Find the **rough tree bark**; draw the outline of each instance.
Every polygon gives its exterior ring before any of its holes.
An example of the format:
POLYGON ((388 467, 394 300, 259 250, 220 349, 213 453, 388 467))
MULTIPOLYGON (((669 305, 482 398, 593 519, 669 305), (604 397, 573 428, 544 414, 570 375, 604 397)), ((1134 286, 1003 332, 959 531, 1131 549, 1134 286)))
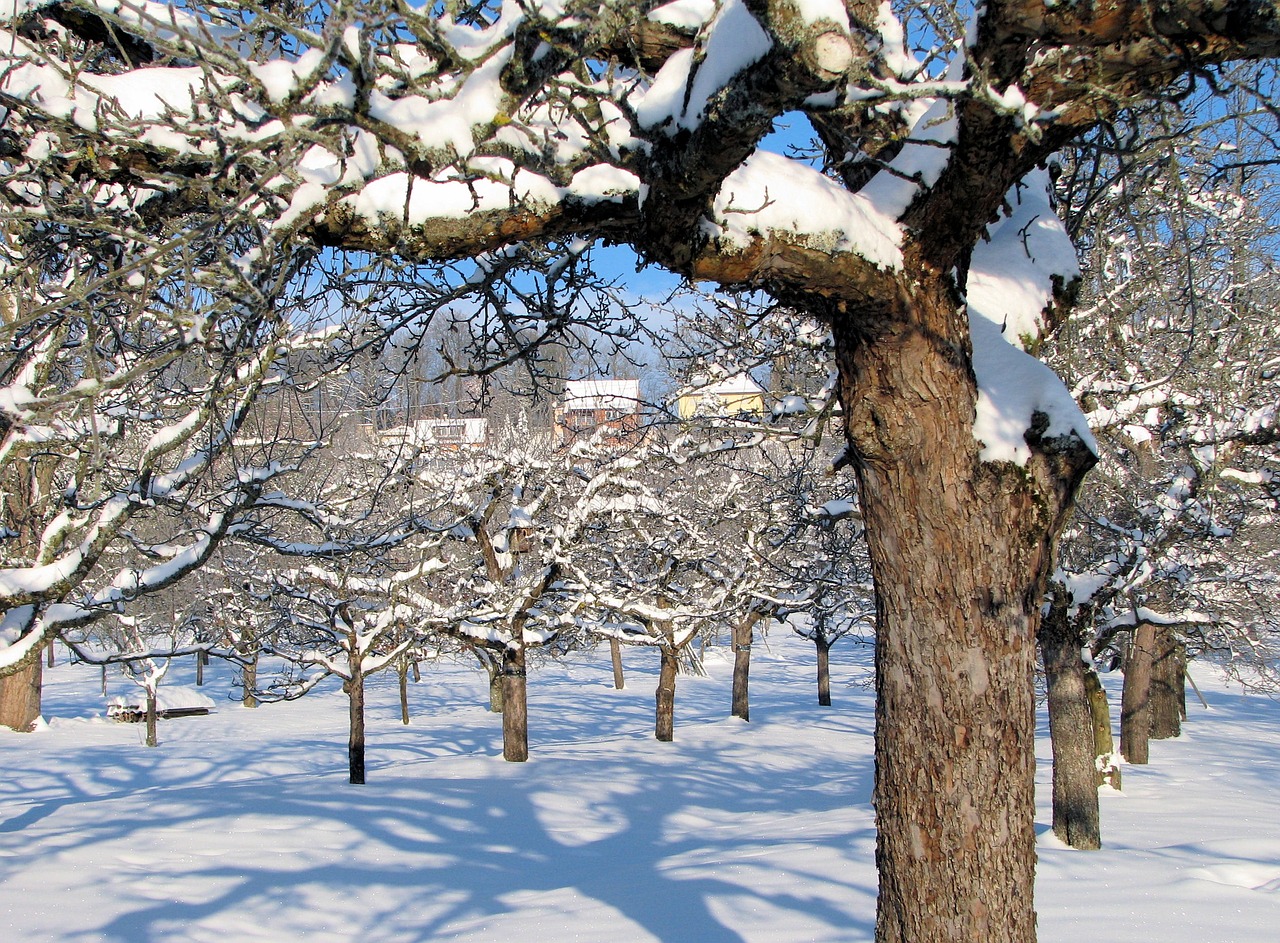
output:
POLYGON ((1126 762, 1135 765, 1146 765, 1149 761, 1149 739, 1151 727, 1151 712, 1150 693, 1155 644, 1156 625, 1142 621, 1136 628, 1133 641, 1125 664, 1121 708, 1121 752, 1126 762))
POLYGON ((749 684, 750 662, 754 625, 761 617, 760 613, 752 611, 745 614, 734 628, 733 644, 735 656, 732 683, 732 694, 731 715, 749 722, 749 684))
POLYGON ((342 685, 349 701, 349 784, 364 784, 366 780, 365 762, 366 742, 364 709, 365 703, 364 675, 353 657, 352 662, 352 677, 342 685))
POLYGON ((660 673, 655 695, 655 738, 663 742, 672 742, 674 738, 674 709, 677 669, 677 653, 668 645, 659 646, 660 658, 660 673))
POLYGON ((615 690, 623 690, 625 687, 625 681, 621 653, 621 643, 615 638, 609 638, 613 677, 613 681, 615 690))
POLYGON ((818 706, 831 706, 829 660, 830 644, 823 636, 814 639, 817 657, 817 674, 818 706))
POLYGON ((1171 627, 1162 625, 1156 632, 1150 691, 1150 739, 1168 739, 1180 737, 1181 723, 1185 716, 1185 683, 1186 665, 1185 648, 1171 627))
POLYGON ((410 725, 410 718, 408 694, 408 680, 410 669, 410 658, 405 654, 397 664, 397 669, 402 725, 410 725))
POLYGON ((527 762, 529 752, 528 745, 527 678, 525 645, 517 638, 508 643, 503 650, 502 669, 503 691, 503 755, 505 760, 512 762, 527 762))
POLYGON ((1085 682, 1092 724, 1097 786, 1106 785, 1118 791, 1122 788, 1122 772, 1114 756, 1115 748, 1108 698, 1097 672, 1088 665, 1085 672, 1085 682))
POLYGON ((867 532, 877 596, 876 675, 876 806, 880 879, 876 938, 883 943, 952 940, 1034 940, 1034 691, 1035 632, 1057 537, 1082 476, 1095 460, 1076 440, 1048 443, 1027 432, 1034 451, 1026 466, 982 461, 973 433, 976 399, 963 306, 946 278, 905 288, 897 306, 871 317, 832 317, 847 429, 867 532))
POLYGON ((37 657, 33 659, 16 673, 0 677, 0 725, 19 732, 30 732, 41 714, 42 670, 41 660, 37 657))
POLYGON ((145 737, 145 745, 149 747, 156 747, 158 743, 158 733, 157 729, 158 713, 157 693, 152 687, 146 690, 145 719, 146 732, 145 737))
POLYGON ((1081 634, 1064 600, 1057 596, 1039 629, 1038 640, 1047 682, 1048 713, 1053 760, 1052 785, 1053 830, 1060 840, 1074 848, 1091 850, 1101 847, 1095 738, 1086 680, 1086 667, 1081 657, 1081 634))

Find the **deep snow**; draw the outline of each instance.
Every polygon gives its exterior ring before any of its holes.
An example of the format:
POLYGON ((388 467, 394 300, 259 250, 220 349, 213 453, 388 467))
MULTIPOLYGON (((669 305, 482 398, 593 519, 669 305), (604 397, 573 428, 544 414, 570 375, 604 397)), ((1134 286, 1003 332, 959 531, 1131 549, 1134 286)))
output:
MULTIPOLYGON (((555 943, 570 941, 862 941, 872 939, 875 891, 869 650, 843 642, 833 651, 834 708, 816 708, 812 645, 777 632, 754 650, 751 724, 728 718, 730 664, 723 650, 711 650, 707 678, 681 677, 677 692, 676 743, 660 745, 651 735, 655 652, 628 649, 628 690, 612 691, 607 652, 532 667, 530 686, 532 760, 520 766, 500 760, 500 718, 485 711, 483 676, 462 664, 431 665, 412 689, 413 724, 400 725, 394 674, 375 679, 370 695, 369 785, 345 783, 345 697, 332 685, 297 703, 246 710, 227 699, 229 674, 216 666, 205 690, 219 701, 215 715, 162 722, 158 749, 144 747, 141 726, 107 723, 96 670, 61 664, 46 675, 46 729, 30 735, 0 733, 0 939, 58 943, 177 941, 508 941, 555 943)), ((1048 832, 1048 745, 1041 729, 1038 910, 1043 943, 1096 939, 1257 943, 1275 940, 1280 921, 1280 813, 1274 805, 1280 774, 1280 704, 1241 694, 1198 670, 1211 710, 1194 701, 1183 739, 1153 744, 1151 767, 1124 767, 1125 794, 1104 796, 1104 851, 1085 854, 1062 848, 1048 832)), ((169 683, 190 683, 190 671, 176 665, 169 683)))

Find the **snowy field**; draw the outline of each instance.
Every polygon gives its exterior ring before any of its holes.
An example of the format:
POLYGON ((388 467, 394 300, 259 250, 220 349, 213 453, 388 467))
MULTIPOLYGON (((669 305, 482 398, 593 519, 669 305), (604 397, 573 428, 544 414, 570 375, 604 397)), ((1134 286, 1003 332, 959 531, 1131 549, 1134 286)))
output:
MULTIPOLYGON (((709 677, 679 679, 675 744, 659 744, 651 736, 656 653, 628 650, 628 690, 613 691, 606 652, 569 663, 533 665, 530 682, 531 762, 520 766, 501 761, 499 718, 485 710, 483 676, 460 665, 432 666, 411 689, 413 723, 400 724, 394 674, 375 679, 370 692, 369 784, 346 784, 345 699, 334 684, 298 703, 245 710, 227 698, 230 677, 216 667, 206 691, 220 704, 214 715, 161 722, 159 748, 145 748, 141 726, 107 723, 96 671, 61 665, 46 675, 46 728, 32 735, 0 734, 0 940, 61 943, 179 941, 356 941, 376 943, 447 940, 471 943, 864 941, 872 938, 875 890, 869 650, 842 643, 832 652, 834 708, 816 708, 812 645, 777 633, 755 649, 750 725, 728 718, 730 663, 717 652, 708 657, 709 677)), ((1048 742, 1041 729, 1038 908, 1041 941, 1273 943, 1280 935, 1280 704, 1232 691, 1199 669, 1210 711, 1194 702, 1183 739, 1153 744, 1151 767, 1124 769, 1125 794, 1104 797, 1104 851, 1083 854, 1060 847, 1048 831, 1048 742)))

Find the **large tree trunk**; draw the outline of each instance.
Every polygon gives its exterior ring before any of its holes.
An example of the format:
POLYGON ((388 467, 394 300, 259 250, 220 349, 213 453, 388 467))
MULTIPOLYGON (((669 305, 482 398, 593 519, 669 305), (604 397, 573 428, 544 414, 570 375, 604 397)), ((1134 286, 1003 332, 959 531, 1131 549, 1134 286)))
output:
POLYGON ((511 762, 525 762, 528 758, 527 672, 525 647, 521 641, 513 641, 504 648, 502 669, 503 685, 502 701, 503 719, 503 751, 504 759, 511 762))
POLYGON ((344 684, 344 689, 348 696, 349 702, 349 782, 353 784, 364 784, 366 780, 365 761, 366 741, 364 709, 365 705, 365 695, 364 676, 357 665, 352 665, 352 678, 344 684))
POLYGON ((1185 716, 1185 674, 1186 668, 1185 649, 1170 626, 1161 626, 1156 633, 1150 691, 1150 708, 1151 712, 1150 739, 1170 739, 1181 735, 1181 722, 1185 716))
POLYGON ((829 662, 829 651, 832 644, 823 636, 819 635, 814 639, 817 656, 817 678, 818 700, 819 706, 831 706, 829 662))
POLYGON ((677 670, 677 653, 666 645, 659 646, 660 656, 660 670, 659 679, 655 694, 655 738, 666 743, 674 740, 674 706, 677 670))
POLYGON ((1126 762, 1136 765, 1146 765, 1149 761, 1149 739, 1151 727, 1151 706, 1150 699, 1151 679, 1154 656, 1156 628, 1153 624, 1144 622, 1137 626, 1124 669, 1121 709, 1121 752, 1126 762))
POLYGON ((1047 681, 1048 713, 1053 760, 1052 787, 1053 831, 1065 844, 1078 849, 1101 848, 1095 739, 1085 678, 1085 665, 1082 659, 1080 635, 1064 601, 1056 598, 1054 604, 1040 628, 1038 639, 1047 681))
POLYGON ((0 677, 0 725, 19 732, 30 732, 41 715, 42 665, 39 657, 30 659, 27 665, 11 675, 0 677))
POLYGON ((1096 671, 1089 665, 1085 671, 1085 682, 1092 723, 1096 773, 1096 782, 1098 786, 1106 785, 1118 791, 1122 784, 1121 767, 1115 759, 1115 746, 1111 723, 1111 717, 1106 692, 1096 671))
POLYGON ((752 612, 746 614, 734 628, 733 644, 735 657, 732 684, 732 694, 731 715, 749 722, 749 682, 750 662, 754 624, 760 618, 759 614, 752 612))
MULTIPOLYGON (((1034 940, 1034 691, 1035 635, 1055 542, 1082 476, 1095 459, 1073 436, 1046 442, 1033 428, 1025 436, 1032 451, 1026 464, 983 462, 973 434, 977 393, 969 361, 967 315, 944 277, 904 289, 893 310, 832 316, 851 459, 857 474, 877 596, 875 788, 879 887, 876 938, 879 943, 935 943, 941 941, 1024 943, 1034 940)), ((918 259, 907 270, 929 271, 918 259)))

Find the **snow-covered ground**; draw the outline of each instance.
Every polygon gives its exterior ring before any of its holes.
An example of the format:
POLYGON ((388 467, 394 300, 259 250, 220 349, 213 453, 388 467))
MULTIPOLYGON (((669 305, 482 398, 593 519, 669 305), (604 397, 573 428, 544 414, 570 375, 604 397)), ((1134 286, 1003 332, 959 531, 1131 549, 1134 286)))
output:
MULTIPOLYGON (((519 766, 501 761, 499 719, 485 710, 483 678, 463 665, 434 665, 411 690, 413 724, 401 726, 393 674, 376 680, 370 693, 369 784, 357 788, 345 782, 345 699, 334 685, 297 703, 246 710, 229 700, 228 672, 211 668, 216 714, 161 722, 159 748, 144 747, 141 726, 107 723, 96 671, 62 665, 47 674, 45 729, 32 735, 0 733, 0 939, 40 943, 199 941, 468 941, 672 943, 871 940, 875 892, 869 651, 843 643, 833 652, 834 708, 816 708, 812 646, 777 633, 754 651, 751 724, 728 718, 729 664, 718 652, 708 657, 709 676, 678 681, 676 743, 662 745, 651 738, 655 653, 628 650, 628 690, 612 691, 607 655, 533 667, 530 684, 531 762, 519 766)), ((1065 850, 1048 834, 1048 742, 1042 735, 1038 903, 1041 941, 1272 943, 1280 933, 1280 704, 1231 691, 1199 670, 1211 710, 1194 703, 1183 739, 1153 744, 1151 767, 1124 769, 1126 793, 1104 797, 1104 851, 1087 853, 1065 850)), ((173 683, 190 683, 190 674, 175 666, 173 683)))

